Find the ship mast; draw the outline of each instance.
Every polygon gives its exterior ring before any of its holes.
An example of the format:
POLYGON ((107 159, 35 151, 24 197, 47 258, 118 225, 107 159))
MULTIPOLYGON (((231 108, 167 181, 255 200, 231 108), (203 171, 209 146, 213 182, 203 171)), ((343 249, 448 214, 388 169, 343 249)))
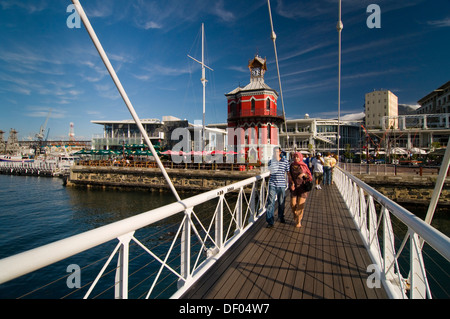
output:
POLYGON ((204 62, 204 23, 202 23, 202 60, 200 61, 194 58, 189 55, 187 56, 190 58, 201 65, 202 67, 202 76, 201 80, 203 87, 203 109, 202 130, 202 143, 201 147, 203 152, 205 149, 205 144, 206 140, 205 131, 205 115, 206 95, 205 91, 206 87, 206 81, 207 83, 205 72, 205 68, 209 68, 212 72, 214 70, 207 66, 206 66, 204 62))

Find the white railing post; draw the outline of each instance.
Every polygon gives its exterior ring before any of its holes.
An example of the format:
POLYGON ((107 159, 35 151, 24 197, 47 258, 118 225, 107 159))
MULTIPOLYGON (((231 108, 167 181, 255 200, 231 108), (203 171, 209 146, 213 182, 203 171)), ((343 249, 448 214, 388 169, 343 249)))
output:
POLYGON ((253 223, 256 219, 256 213, 257 215, 256 206, 256 192, 257 182, 255 182, 252 184, 252 188, 250 196, 249 211, 248 223, 253 223))
POLYGON ((128 299, 128 280, 129 258, 129 244, 134 235, 134 231, 119 237, 118 238, 120 245, 118 256, 117 266, 115 280, 115 299, 128 299))
POLYGON ((268 186, 264 177, 261 181, 260 192, 260 201, 259 210, 260 212, 264 212, 265 210, 266 201, 267 197, 267 190, 268 186))
POLYGON ((425 268, 423 261, 421 246, 420 240, 418 235, 410 229, 410 294, 410 299, 426 299, 427 285, 427 281, 426 277, 425 268))
POLYGON ((224 233, 223 226, 224 228, 223 221, 223 212, 224 200, 224 196, 222 193, 219 198, 219 202, 217 208, 215 226, 215 240, 217 247, 220 251, 223 247, 223 231, 224 233))
POLYGON ((184 210, 185 217, 184 215, 184 222, 182 230, 181 238, 180 255, 181 261, 180 273, 184 280, 178 280, 178 287, 184 286, 191 276, 190 272, 190 268, 191 250, 190 251, 191 243, 191 220, 192 208, 184 210))
POLYGON ((236 228, 235 233, 239 233, 242 230, 243 226, 243 205, 244 187, 241 187, 239 191, 238 199, 237 199, 235 211, 236 211, 236 228))

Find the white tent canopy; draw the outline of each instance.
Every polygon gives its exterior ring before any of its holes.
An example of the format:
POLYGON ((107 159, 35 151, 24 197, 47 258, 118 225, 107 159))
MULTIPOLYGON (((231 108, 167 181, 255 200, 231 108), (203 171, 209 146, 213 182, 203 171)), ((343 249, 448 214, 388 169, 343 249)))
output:
POLYGON ((398 147, 397 147, 390 149, 390 154, 397 154, 402 155, 406 155, 409 153, 406 150, 398 147))
POLYGON ((419 149, 421 148, 413 147, 415 148, 411 148, 410 151, 413 154, 427 154, 427 152, 423 149, 419 149))

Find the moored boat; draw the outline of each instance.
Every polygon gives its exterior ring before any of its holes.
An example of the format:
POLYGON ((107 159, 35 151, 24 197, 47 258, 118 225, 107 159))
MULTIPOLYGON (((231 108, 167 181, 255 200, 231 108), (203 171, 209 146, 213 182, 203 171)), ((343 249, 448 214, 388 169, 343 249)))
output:
POLYGON ((0 155, 0 161, 6 162, 25 163, 29 163, 34 162, 34 159, 32 159, 27 156, 18 156, 4 155, 0 155))

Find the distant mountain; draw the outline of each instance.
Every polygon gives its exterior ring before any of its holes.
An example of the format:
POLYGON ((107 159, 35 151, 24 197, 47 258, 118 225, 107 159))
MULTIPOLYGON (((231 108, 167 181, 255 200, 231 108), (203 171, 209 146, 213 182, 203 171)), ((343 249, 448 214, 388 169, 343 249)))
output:
POLYGON ((361 113, 347 114, 341 117, 341 120, 346 121, 355 121, 364 120, 365 116, 365 113, 363 112, 359 112, 361 113))
MULTIPOLYGON (((398 115, 409 115, 416 114, 416 110, 421 106, 417 105, 399 104, 398 105, 398 115)), ((364 120, 365 116, 365 112, 359 112, 361 113, 347 114, 341 117, 341 120, 351 121, 354 120, 364 120)))
POLYGON ((407 115, 416 114, 416 110, 421 106, 417 105, 412 105, 402 104, 398 104, 398 115, 407 115))

